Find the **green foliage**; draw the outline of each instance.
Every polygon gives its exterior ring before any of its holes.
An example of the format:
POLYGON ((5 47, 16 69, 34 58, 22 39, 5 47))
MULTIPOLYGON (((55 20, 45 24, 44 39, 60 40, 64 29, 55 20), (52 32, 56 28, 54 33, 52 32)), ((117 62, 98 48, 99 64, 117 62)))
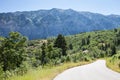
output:
POLYGON ((115 45, 119 46, 117 45, 120 45, 120 30, 117 30, 116 34, 115 32, 115 37, 113 41, 115 44, 115 45))
MULTIPOLYGON (((50 38, 46 40, 35 40, 27 41, 25 37, 16 32, 11 32, 7 38, 0 38, 0 59, 2 66, 3 64, 2 68, 0 65, 0 72, 1 74, 3 70, 3 73, 8 76, 14 74, 22 75, 26 73, 27 72, 29 68, 34 68, 42 66, 46 67, 47 66, 59 65, 65 62, 73 62, 86 61, 90 61, 94 59, 99 58, 115 56, 112 60, 115 59, 116 61, 116 56, 118 51, 120 48, 120 29, 113 29, 115 30, 101 31, 90 32, 74 35, 64 37, 63 35, 58 35, 58 37, 56 38, 50 38), (29 44, 28 45, 28 46, 25 45, 29 44)), ((120 55, 118 58, 117 56, 117 60, 120 59, 120 55)), ((119 62, 118 64, 120 65, 119 62)))
POLYGON ((19 34, 20 33, 15 32, 11 32, 9 35, 9 37, 5 38, 2 42, 1 40, 0 53, 0 60, 3 65, 3 69, 4 71, 14 69, 17 67, 19 67, 23 60, 24 62, 25 58, 25 53, 26 41, 27 39, 19 34))
POLYGON ((118 72, 120 72, 120 51, 118 51, 117 54, 116 54, 109 58, 107 58, 107 66, 112 69, 118 72))
POLYGON ((84 38, 82 38, 81 46, 82 44, 82 46, 87 45, 89 45, 90 41, 90 35, 84 38))
POLYGON ((0 79, 3 80, 4 78, 4 72, 1 64, 0 67, 0 79))
POLYGON ((22 62, 22 63, 19 68, 16 68, 15 70, 16 74, 21 75, 25 75, 23 74, 27 73, 28 70, 32 68, 31 67, 27 61, 26 61, 22 62))
POLYGON ((71 62, 72 61, 72 57, 69 55, 67 55, 66 60, 66 62, 71 62))
POLYGON ((46 64, 47 60, 46 62, 46 44, 44 42, 41 48, 42 49, 41 62, 42 65, 46 64))
POLYGON ((62 55, 65 56, 68 54, 66 52, 67 48, 67 44, 65 39, 63 35, 59 34, 57 38, 56 39, 55 44, 54 42, 54 47, 57 47, 62 49, 62 55))
POLYGON ((73 45, 71 44, 69 44, 69 49, 72 50, 73 49, 73 45))

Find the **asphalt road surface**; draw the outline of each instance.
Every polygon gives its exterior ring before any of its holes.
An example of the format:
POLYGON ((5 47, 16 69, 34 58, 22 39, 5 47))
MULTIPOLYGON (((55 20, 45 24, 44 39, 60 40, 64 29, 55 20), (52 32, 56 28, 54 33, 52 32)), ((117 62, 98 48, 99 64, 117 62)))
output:
POLYGON ((64 71, 64 72, 56 76, 53 80, 120 80, 120 73, 115 72, 111 70, 106 67, 106 63, 105 60, 99 60, 95 62, 87 65, 75 67, 64 71))

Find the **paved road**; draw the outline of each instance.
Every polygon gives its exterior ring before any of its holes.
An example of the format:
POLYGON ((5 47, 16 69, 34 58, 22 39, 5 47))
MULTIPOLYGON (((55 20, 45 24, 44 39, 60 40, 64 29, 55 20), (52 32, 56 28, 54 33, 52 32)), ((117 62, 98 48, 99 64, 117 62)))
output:
POLYGON ((60 74, 53 79, 54 80, 120 80, 120 73, 115 72, 107 68, 105 64, 106 62, 103 60, 99 60, 95 62, 87 65, 76 67, 69 69, 60 74))

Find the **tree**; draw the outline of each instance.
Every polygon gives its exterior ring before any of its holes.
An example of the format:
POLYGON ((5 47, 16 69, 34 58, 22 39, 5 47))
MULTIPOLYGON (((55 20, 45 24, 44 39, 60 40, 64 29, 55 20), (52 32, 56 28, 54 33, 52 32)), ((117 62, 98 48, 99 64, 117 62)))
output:
POLYGON ((111 45, 111 51, 112 49, 111 56, 115 54, 116 54, 116 48, 114 44, 112 47, 111 45))
POLYGON ((90 34, 88 37, 82 38, 81 44, 82 46, 85 45, 89 45, 90 43, 90 34))
POLYGON ((114 41, 115 45, 118 45, 116 46, 120 45, 120 31, 116 31, 118 32, 116 33, 113 43, 114 41))
POLYGON ((59 34, 56 40, 55 39, 54 47, 57 47, 62 49, 62 55, 65 56, 68 54, 66 52, 67 48, 67 44, 65 39, 63 35, 59 34))
POLYGON ((14 69, 17 67, 19 67, 21 64, 25 59, 25 54, 26 52, 25 47, 27 46, 26 41, 27 41, 26 37, 22 36, 20 33, 16 32, 10 32, 8 37, 1 41, 0 52, 0 61, 2 64, 3 65, 3 69, 4 71, 14 69))
POLYGON ((46 63, 45 59, 46 55, 46 44, 44 42, 41 48, 42 50, 41 60, 41 64, 44 65, 46 63))
POLYGON ((114 31, 115 32, 119 31, 115 28, 114 31))
POLYGON ((71 44, 69 44, 69 49, 72 50, 73 49, 73 45, 71 44))

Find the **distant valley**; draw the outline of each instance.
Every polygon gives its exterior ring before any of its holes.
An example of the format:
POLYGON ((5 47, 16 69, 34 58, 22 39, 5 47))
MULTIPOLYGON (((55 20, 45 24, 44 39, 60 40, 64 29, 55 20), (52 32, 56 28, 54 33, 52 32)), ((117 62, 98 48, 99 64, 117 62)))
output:
POLYGON ((67 10, 52 8, 54 9, 47 10, 29 11, 20 12, 6 13, 0 13, 0 36, 7 36, 9 32, 14 31, 20 32, 22 34, 26 36, 31 40, 32 39, 39 39, 51 37, 56 36, 59 34, 68 35, 76 34, 84 32, 94 31, 99 30, 106 30, 120 27, 120 15, 104 15, 96 13, 86 12, 79 12, 71 9, 67 9, 67 10))

